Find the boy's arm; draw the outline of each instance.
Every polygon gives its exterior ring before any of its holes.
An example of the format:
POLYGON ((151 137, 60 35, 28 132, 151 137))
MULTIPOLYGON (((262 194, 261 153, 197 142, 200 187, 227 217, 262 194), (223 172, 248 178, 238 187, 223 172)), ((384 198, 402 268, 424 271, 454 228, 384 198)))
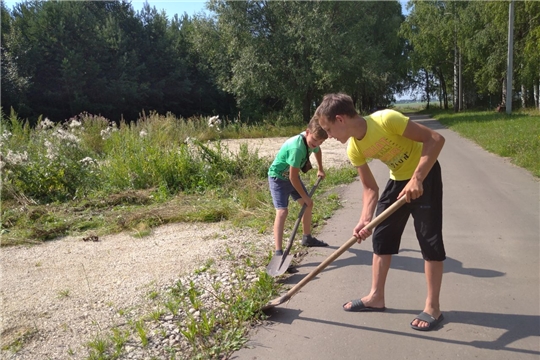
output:
POLYGON ((423 194, 423 188, 422 183, 437 160, 445 141, 444 137, 438 133, 422 125, 409 120, 407 125, 404 131, 403 136, 412 140, 423 143, 421 158, 413 175, 405 187, 398 196, 399 198, 405 195, 408 202, 417 198, 423 194))
POLYGON ((290 167, 289 176, 289 180, 290 180, 293 186, 304 201, 306 205, 310 206, 312 204, 312 200, 304 189, 301 182, 299 173, 301 169, 291 166, 290 167))
POLYGON ((319 146, 319 151, 314 153, 317 163, 318 171, 317 176, 323 178, 324 180, 325 174, 325 173, 323 169, 322 158, 322 150, 319 146))
POLYGON ((379 189, 376 181, 367 163, 356 168, 363 186, 363 204, 362 211, 359 222, 353 230, 353 236, 357 237, 359 243, 371 235, 372 231, 363 228, 372 220, 376 207, 379 195, 379 189))

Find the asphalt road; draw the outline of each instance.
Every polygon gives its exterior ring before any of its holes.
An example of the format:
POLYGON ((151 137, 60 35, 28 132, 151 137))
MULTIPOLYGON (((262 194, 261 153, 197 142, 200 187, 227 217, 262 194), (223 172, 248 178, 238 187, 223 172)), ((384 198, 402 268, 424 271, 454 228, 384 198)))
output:
MULTIPOLYGON (((274 308, 268 312, 271 324, 254 329, 247 347, 233 354, 232 359, 310 359, 417 359, 540 359, 540 289, 539 182, 528 172, 511 164, 507 160, 491 154, 427 117, 417 116, 411 118, 439 131, 447 140, 439 158, 442 168, 444 188, 444 221, 443 230, 447 254, 441 296, 441 304, 445 319, 437 331, 421 332, 411 329, 409 323, 423 309, 426 291, 423 263, 411 222, 407 226, 399 255, 394 255, 386 286, 386 313, 350 313, 342 310, 342 304, 352 299, 361 297, 369 292, 371 281, 371 240, 355 245, 310 282, 288 302, 274 308)), ((361 209, 361 182, 355 182, 339 190, 346 200, 343 207, 327 223, 319 236, 331 246, 312 250, 298 268, 299 272, 287 278, 284 282, 294 285, 351 237, 361 209)), ((381 188, 388 177, 388 169, 376 160, 371 167, 381 188)))

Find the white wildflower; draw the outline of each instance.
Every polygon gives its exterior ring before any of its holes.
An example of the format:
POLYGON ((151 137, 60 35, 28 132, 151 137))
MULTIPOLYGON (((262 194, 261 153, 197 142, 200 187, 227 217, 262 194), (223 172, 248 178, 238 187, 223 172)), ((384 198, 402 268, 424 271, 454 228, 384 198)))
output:
POLYGON ((80 123, 76 118, 73 118, 69 126, 73 129, 74 128, 81 127, 82 125, 81 121, 80 123))
POLYGON ((7 142, 12 135, 12 133, 8 131, 4 130, 2 134, 0 136, 0 146, 3 146, 5 142, 7 142))
POLYGON ((62 129, 58 129, 56 133, 55 132, 55 136, 62 140, 66 140, 75 143, 77 143, 81 140, 74 135, 62 129))
POLYGON ((141 130, 139 134, 140 137, 143 138, 147 136, 148 135, 147 131, 143 130, 141 130))
POLYGON ((6 163, 12 164, 13 165, 17 165, 24 162, 28 161, 28 155, 26 151, 23 152, 25 153, 19 153, 11 151, 13 150, 8 150, 8 152, 6 156, 6 163))
POLYGON ((103 140, 105 140, 110 137, 111 133, 114 132, 118 131, 118 128, 116 127, 116 123, 112 122, 111 123, 107 129, 101 130, 100 134, 103 140))
POLYGON ((208 120, 208 126, 211 127, 215 127, 213 126, 219 127, 217 126, 221 124, 221 120, 220 120, 218 115, 211 117, 208 120))
POLYGON ((82 164, 87 166, 92 165, 98 164, 96 163, 98 162, 90 157, 85 157, 85 158, 78 161, 82 163, 82 164))
POLYGON ((100 134, 103 140, 106 140, 110 135, 110 133, 109 128, 110 130, 109 126, 107 129, 101 130, 100 134))
POLYGON ((4 130, 1 136, 2 141, 9 140, 9 139, 12 135, 12 133, 6 130, 4 130))
POLYGON ((53 122, 47 118, 46 117, 43 121, 38 124, 37 128, 40 129, 46 130, 47 129, 52 128, 55 126, 54 122, 53 122))
POLYGON ((47 153, 46 157, 51 160, 53 160, 56 158, 57 154, 56 150, 53 144, 47 140, 46 140, 44 144, 46 148, 47 152, 47 153))

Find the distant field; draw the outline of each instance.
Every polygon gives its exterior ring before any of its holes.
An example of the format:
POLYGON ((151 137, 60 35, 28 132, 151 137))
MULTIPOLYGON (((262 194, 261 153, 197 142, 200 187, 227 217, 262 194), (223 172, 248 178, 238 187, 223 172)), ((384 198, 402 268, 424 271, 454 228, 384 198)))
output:
POLYGON ((407 102, 403 103, 398 103, 392 104, 392 107, 397 110, 402 111, 419 111, 425 109, 427 103, 425 102, 407 102))

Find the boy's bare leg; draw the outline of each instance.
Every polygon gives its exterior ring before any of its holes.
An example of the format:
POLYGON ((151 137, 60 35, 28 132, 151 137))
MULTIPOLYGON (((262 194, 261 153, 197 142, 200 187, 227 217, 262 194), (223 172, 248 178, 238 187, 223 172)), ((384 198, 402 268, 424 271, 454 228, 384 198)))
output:
MULTIPOLYGON (((425 261, 425 270, 427 285, 427 297, 425 307, 423 311, 427 313, 437 320, 441 314, 440 307, 440 291, 442 282, 443 270, 443 261, 425 261)), ((412 322, 412 325, 420 327, 426 327, 430 324, 420 320, 416 319, 412 322)))
MULTIPOLYGON (((372 277, 372 286, 369 294, 361 299, 365 306, 379 308, 385 307, 385 284, 387 276, 391 263, 392 255, 381 255, 373 254, 372 277)), ((351 304, 350 302, 343 306, 347 309, 350 308, 351 304)))
MULTIPOLYGON (((305 235, 309 235, 311 234, 312 216, 312 207, 307 207, 302 217, 302 226, 303 234, 305 235)), ((304 202, 303 200, 299 200, 298 202, 300 206, 303 206, 304 202)))
POLYGON ((276 215, 273 228, 274 234, 275 246, 275 250, 282 250, 283 235, 285 222, 288 214, 288 209, 276 209, 276 215))

